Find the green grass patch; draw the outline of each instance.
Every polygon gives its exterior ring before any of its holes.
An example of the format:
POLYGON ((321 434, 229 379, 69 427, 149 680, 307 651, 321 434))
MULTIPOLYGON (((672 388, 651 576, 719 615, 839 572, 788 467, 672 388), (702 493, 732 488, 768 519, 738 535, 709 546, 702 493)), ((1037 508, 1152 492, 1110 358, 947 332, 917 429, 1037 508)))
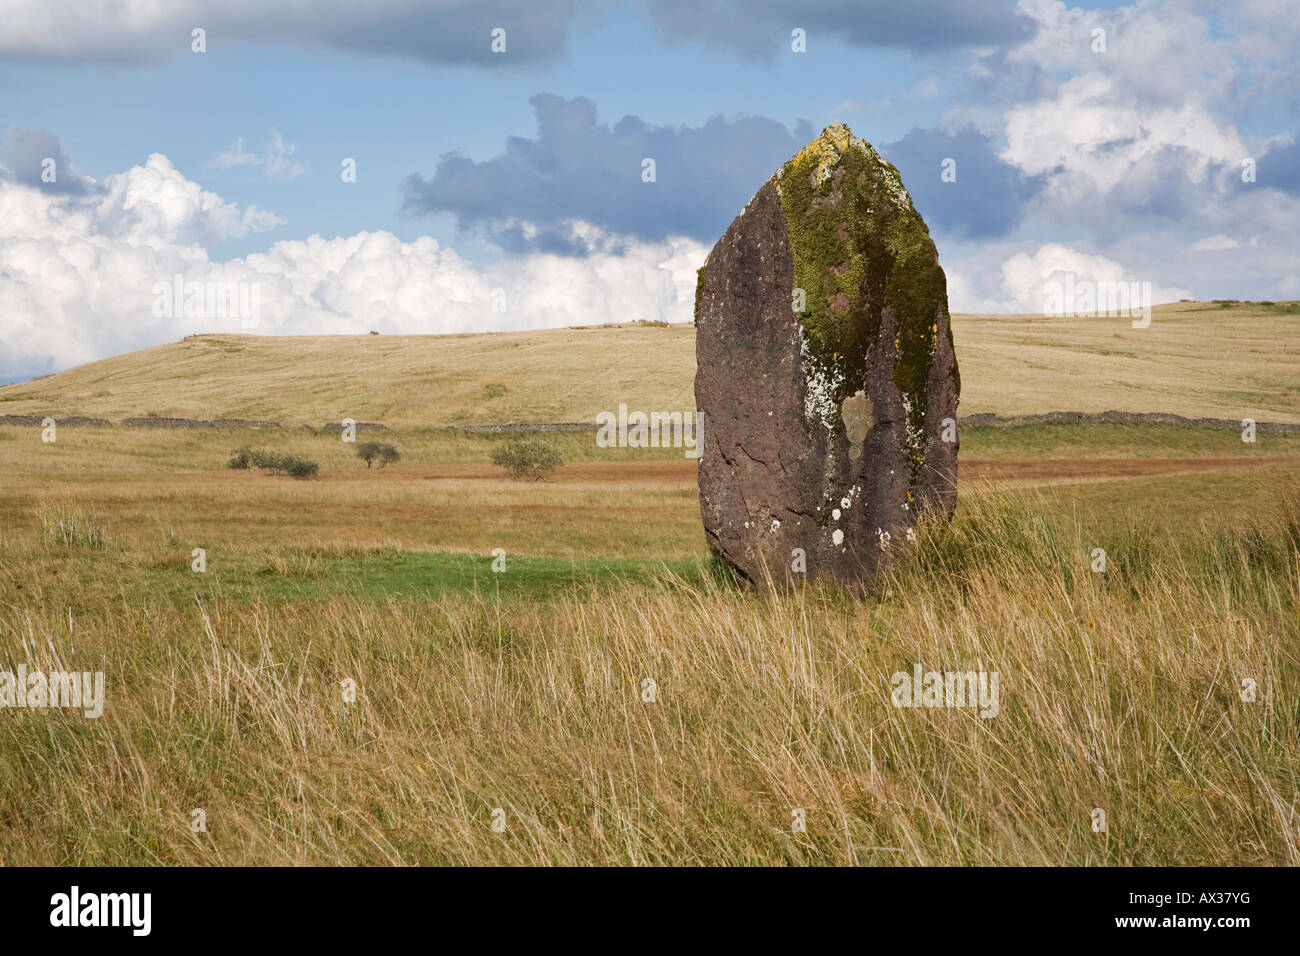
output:
POLYGON ((961 457, 988 459, 1011 458, 1164 458, 1207 457, 1240 458, 1300 456, 1300 436, 1257 431, 1255 443, 1242 442, 1240 431, 1141 423, 1063 422, 1012 426, 966 426, 960 431, 961 457))
POLYGON ((435 601, 451 596, 480 597, 510 603, 546 602, 577 592, 594 597, 613 588, 668 579, 691 585, 723 581, 708 558, 663 560, 616 558, 564 559, 506 554, 504 571, 494 572, 492 555, 407 550, 394 547, 337 552, 315 549, 285 548, 270 550, 213 547, 206 552, 207 571, 192 571, 190 552, 182 548, 157 550, 148 555, 123 552, 87 553, 56 558, 10 553, 0 570, 0 593, 43 598, 53 605, 73 608, 82 613, 111 612, 123 605, 192 606, 196 603, 271 604, 351 598, 435 601), (27 584, 2 578, 7 568, 25 569, 27 584))

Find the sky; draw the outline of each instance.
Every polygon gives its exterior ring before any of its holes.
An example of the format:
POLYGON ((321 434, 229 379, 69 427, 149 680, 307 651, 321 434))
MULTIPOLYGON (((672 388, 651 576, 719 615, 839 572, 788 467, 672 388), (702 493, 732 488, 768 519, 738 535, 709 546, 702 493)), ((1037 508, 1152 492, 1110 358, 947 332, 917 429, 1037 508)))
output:
POLYGON ((831 121, 845 122, 895 164, 937 243, 953 312, 1040 312, 1044 285, 1069 274, 1077 280, 1150 282, 1155 299, 1300 299, 1300 5, 1293 0, 1071 4, 1050 0, 935 0, 931 2, 716 0, 367 0, 222 0, 0 0, 0 382, 18 381, 193 334, 452 333, 691 318, 696 268, 762 182, 831 121), (238 315, 185 305, 191 289, 242 292, 238 315))

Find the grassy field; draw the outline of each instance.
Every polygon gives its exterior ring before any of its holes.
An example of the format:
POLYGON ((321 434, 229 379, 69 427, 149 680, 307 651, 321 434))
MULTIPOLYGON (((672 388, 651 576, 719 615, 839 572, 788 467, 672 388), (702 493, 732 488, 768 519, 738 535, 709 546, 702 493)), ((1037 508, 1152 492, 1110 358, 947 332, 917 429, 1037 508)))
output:
POLYGON ((764 600, 737 589, 706 560, 691 463, 673 452, 596 449, 592 435, 551 435, 570 461, 547 483, 513 482, 488 462, 495 438, 398 428, 383 436, 403 452, 398 465, 367 470, 339 438, 298 432, 63 428, 55 445, 41 444, 38 429, 0 426, 0 666, 106 672, 105 715, 10 709, 0 713, 0 863, 205 863, 1014 864, 1299 864, 1300 679, 1300 438, 1266 435, 1246 446, 1235 433, 1155 426, 1056 424, 963 430, 963 487, 957 521, 928 533, 875 600, 857 602, 826 586, 764 600), (920 663, 927 669, 997 671, 1001 681, 1000 713, 892 707, 890 676, 920 663), (239 445, 274 447, 320 461, 319 479, 307 482, 224 467, 239 445), (192 571, 192 548, 206 550, 206 572, 192 571), (1105 574, 1090 570, 1096 547, 1108 554, 1105 574), (506 549, 506 571, 493 572, 493 548, 506 549), (1107 812, 1106 833, 1091 830, 1095 808, 1107 812), (793 810, 805 810, 807 831, 791 831, 793 810), (1238 693, 1247 677, 1259 687, 1252 703, 1238 693), (204 810, 207 831, 192 831, 193 810, 204 810))
MULTIPOLYGON (((65 425, 48 445, 39 427, 0 425, 0 669, 103 671, 104 713, 0 707, 0 864, 1300 864, 1300 437, 1139 424, 1064 423, 962 428, 959 510, 950 526, 929 529, 869 601, 820 585, 763 598, 739 589, 707 558, 692 462, 674 449, 599 449, 593 432, 546 435, 568 461, 546 482, 511 481, 490 459, 499 436, 442 432, 445 421, 583 420, 602 407, 690 408, 691 329, 643 327, 438 339, 194 339, 0 391, 0 413, 75 414, 386 421, 401 461, 368 470, 339 436, 293 428, 156 430, 65 425), (893 706, 891 682, 913 668, 997 673, 999 712, 893 706), (321 466, 314 481, 226 467, 240 446, 310 457, 321 466)), ((1296 316, 1278 307, 1161 309, 1146 331, 1010 317, 959 320, 967 412, 1124 409, 1296 421, 1296 316), (1091 392, 1072 379, 1083 344, 1143 334, 1151 355, 1098 357, 1091 392)))
MULTIPOLYGON (((704 555, 693 462, 674 449, 601 449, 591 433, 548 435, 569 461, 550 482, 514 482, 489 461, 499 437, 396 428, 383 435, 403 453, 400 464, 367 469, 340 437, 289 430, 150 430, 66 426, 52 445, 40 442, 40 427, 0 426, 0 453, 9 465, 0 492, 0 538, 12 545, 39 546, 40 509, 61 506, 101 517, 112 538, 130 555, 167 546, 185 559, 192 548, 394 548, 483 554, 501 546, 510 553, 567 560, 593 557, 683 560, 704 555), (274 448, 320 462, 319 480, 296 481, 255 471, 231 471, 225 463, 240 446, 274 448)), ((1159 500, 1165 523, 1195 522, 1209 509, 1232 515, 1253 498, 1260 477, 1290 470, 1300 459, 1300 437, 1260 433, 1251 445, 1232 432, 1162 426, 1087 423, 962 429, 962 476, 1067 499, 1107 521, 1159 500), (1194 494, 1197 488, 1209 489, 1211 501, 1194 494), (1241 493, 1222 493, 1241 484, 1241 493)))
MULTIPOLYGON (((346 418, 412 427, 474 423, 592 421, 598 412, 618 408, 667 411, 693 410, 694 328, 633 326, 448 336, 201 336, 108 359, 42 379, 0 388, 0 414, 89 415, 113 419, 151 415, 194 418, 238 417, 317 425, 346 418)), ((953 316, 953 330, 963 379, 960 412, 1010 416, 1055 410, 1168 412, 1190 416, 1300 423, 1300 303, 1182 303, 1156 307, 1149 328, 1133 329, 1129 318, 1047 318, 1039 316, 953 316)))

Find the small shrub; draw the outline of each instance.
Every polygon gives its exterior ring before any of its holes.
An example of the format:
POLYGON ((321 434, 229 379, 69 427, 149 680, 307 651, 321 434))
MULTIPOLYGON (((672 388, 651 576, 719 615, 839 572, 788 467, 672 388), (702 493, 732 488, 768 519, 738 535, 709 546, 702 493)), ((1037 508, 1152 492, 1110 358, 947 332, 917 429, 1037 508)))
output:
POLYGON ((275 474, 286 474, 298 479, 306 479, 316 477, 318 470, 318 463, 301 457, 245 448, 240 448, 227 464, 230 469, 248 469, 251 465, 275 474))
POLYGON ((366 462, 368 469, 376 459, 381 462, 381 468, 400 459, 400 452, 391 444, 375 442, 364 442, 357 445, 356 457, 366 462))
POLYGON ((292 477, 296 479, 307 479, 316 477, 318 470, 318 463, 308 459, 292 456, 286 456, 283 460, 283 470, 292 477))
POLYGON ((559 451, 544 441, 534 438, 509 438, 493 448, 492 457, 493 463, 503 467, 516 479, 527 478, 533 480, 542 480, 555 468, 563 464, 563 458, 559 451))
POLYGON ((484 392, 485 398, 490 400, 504 396, 508 391, 507 387, 503 384, 495 383, 484 384, 484 392))

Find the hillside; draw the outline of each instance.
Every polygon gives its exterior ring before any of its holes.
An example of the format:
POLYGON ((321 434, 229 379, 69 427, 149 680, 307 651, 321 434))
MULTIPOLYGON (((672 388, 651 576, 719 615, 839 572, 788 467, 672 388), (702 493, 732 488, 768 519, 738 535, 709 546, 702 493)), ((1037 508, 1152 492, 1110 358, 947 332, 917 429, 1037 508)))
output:
MULTIPOLYGON (((589 421, 624 402, 632 409, 672 411, 693 408, 694 334, 693 327, 607 326, 591 328, 444 336, 302 336, 204 335, 99 361, 33 381, 0 388, 0 414, 92 415, 115 420, 130 416, 271 419, 287 425, 353 419, 399 425, 440 425, 529 421, 589 421)), ((1127 318, 1065 319, 1036 316, 955 315, 953 325, 962 378, 961 414, 990 412, 1006 416, 1062 409, 1093 412, 1111 409, 1265 421, 1300 422, 1300 313, 1296 305, 1183 303, 1156 308, 1150 327, 1134 330, 1127 318)))

